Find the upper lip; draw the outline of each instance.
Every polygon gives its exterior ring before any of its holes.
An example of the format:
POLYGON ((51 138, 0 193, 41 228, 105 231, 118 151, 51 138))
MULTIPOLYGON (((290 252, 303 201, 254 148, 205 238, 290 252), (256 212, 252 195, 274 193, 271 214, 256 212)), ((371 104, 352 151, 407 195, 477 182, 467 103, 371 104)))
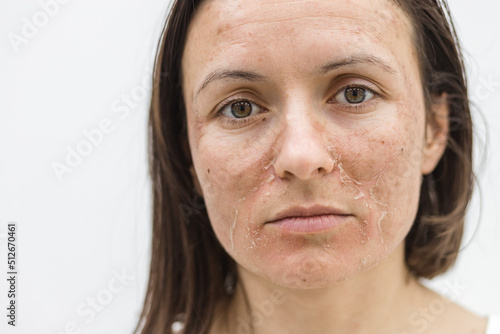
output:
POLYGON ((339 209, 333 207, 318 205, 314 205, 316 206, 306 207, 295 206, 287 209, 276 214, 268 223, 274 222, 280 220, 287 218, 296 217, 306 217, 324 215, 350 215, 345 212, 339 209))

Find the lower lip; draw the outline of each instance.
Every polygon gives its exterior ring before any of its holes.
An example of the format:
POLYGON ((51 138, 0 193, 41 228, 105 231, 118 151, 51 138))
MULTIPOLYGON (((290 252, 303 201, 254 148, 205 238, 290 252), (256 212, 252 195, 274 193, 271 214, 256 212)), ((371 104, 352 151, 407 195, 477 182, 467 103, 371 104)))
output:
POLYGON ((293 217, 287 218, 280 220, 274 221, 269 223, 281 229, 289 232, 309 234, 323 232, 331 230, 345 222, 351 215, 336 215, 332 214, 330 215, 323 215, 303 217, 293 217))

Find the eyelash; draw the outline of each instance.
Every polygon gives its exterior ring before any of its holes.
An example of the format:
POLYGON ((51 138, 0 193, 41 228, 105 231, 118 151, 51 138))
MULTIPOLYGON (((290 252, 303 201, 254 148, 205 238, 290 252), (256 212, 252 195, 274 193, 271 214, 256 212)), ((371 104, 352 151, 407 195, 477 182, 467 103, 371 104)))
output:
MULTIPOLYGON (((344 104, 343 108, 352 112, 359 112, 367 109, 373 106, 374 102, 373 100, 380 97, 381 95, 369 87, 365 85, 361 84, 350 84, 344 86, 337 91, 332 98, 329 99, 328 102, 333 101, 332 104, 344 104), (335 101, 336 97, 342 92, 350 88, 359 88, 364 89, 374 95, 369 101, 358 103, 360 104, 348 103, 346 104, 335 101)), ((237 98, 231 98, 223 102, 223 106, 218 109, 215 115, 215 118, 222 118, 224 122, 230 125, 237 125, 242 126, 251 121, 262 112, 256 115, 252 115, 247 117, 241 118, 233 118, 223 117, 223 110, 232 104, 240 102, 248 102, 256 105, 263 109, 263 112, 267 112, 267 110, 263 108, 257 103, 251 99, 247 98, 235 97, 237 98)))

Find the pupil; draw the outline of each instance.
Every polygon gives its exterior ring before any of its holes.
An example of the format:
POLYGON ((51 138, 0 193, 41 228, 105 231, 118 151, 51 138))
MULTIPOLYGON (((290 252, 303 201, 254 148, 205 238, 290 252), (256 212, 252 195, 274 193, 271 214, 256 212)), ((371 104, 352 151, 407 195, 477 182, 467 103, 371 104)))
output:
POLYGON ((346 100, 350 103, 360 103, 364 101, 366 94, 366 93, 365 89, 361 88, 347 88, 345 92, 345 96, 346 100))
POLYGON ((248 117, 252 112, 252 107, 250 103, 246 101, 242 101, 244 102, 237 102, 231 105, 231 112, 235 117, 239 118, 248 117))

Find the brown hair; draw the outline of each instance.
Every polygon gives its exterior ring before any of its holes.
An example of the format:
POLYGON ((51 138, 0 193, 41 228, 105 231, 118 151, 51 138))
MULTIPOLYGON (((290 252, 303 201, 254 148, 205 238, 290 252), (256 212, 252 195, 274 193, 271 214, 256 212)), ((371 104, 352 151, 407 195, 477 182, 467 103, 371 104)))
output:
MULTIPOLYGON (((153 239, 149 283, 140 322, 135 332, 148 333, 172 333, 172 325, 182 314, 185 334, 207 333, 217 309, 226 305, 230 299, 229 291, 237 281, 234 261, 223 249, 212 230, 202 198, 196 191, 189 170, 192 163, 187 138, 186 113, 182 96, 181 77, 181 60, 189 24, 196 10, 204 0, 175 0, 160 39, 155 64, 149 126, 149 155, 150 171, 153 184, 153 239)), ((472 155, 472 127, 462 55, 446 2, 434 0, 392 0, 403 9, 413 25, 414 43, 419 59, 426 106, 428 111, 427 121, 431 121, 431 96, 447 92, 449 107, 449 133, 447 147, 442 158, 433 172, 423 178, 417 216, 405 242, 407 268, 417 277, 431 278, 446 271, 455 261, 461 243, 465 212, 470 200, 473 186, 472 155)))

